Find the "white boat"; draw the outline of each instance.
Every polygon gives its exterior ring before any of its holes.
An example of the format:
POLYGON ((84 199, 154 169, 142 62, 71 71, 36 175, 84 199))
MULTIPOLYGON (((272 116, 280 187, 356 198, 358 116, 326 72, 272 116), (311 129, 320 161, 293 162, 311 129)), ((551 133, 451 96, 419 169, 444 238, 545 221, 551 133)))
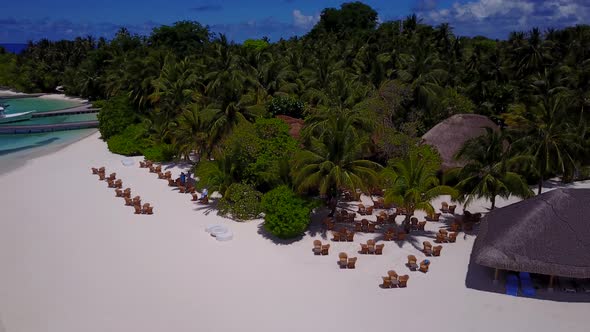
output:
POLYGON ((23 112, 19 113, 7 114, 4 113, 4 108, 0 106, 0 124, 21 121, 30 120, 34 112, 32 111, 23 112))

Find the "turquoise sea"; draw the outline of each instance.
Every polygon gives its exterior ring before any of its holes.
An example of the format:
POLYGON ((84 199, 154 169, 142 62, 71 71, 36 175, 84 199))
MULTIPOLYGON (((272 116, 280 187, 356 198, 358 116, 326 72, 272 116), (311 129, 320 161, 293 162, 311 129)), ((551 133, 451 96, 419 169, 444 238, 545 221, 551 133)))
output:
MULTIPOLYGON (((0 134, 0 173, 4 172, 21 164, 27 160, 39 155, 49 152, 76 141, 92 133, 96 132, 96 129, 84 129, 32 134, 12 134, 8 135, 0 134)), ((77 106, 81 104, 75 101, 34 98, 24 98, 20 99, 1 99, 0 103, 8 104, 7 113, 15 113, 27 111, 44 112, 59 110, 77 106)), ((92 120, 96 120, 96 114, 75 114, 77 115, 46 117, 37 118, 26 121, 11 123, 10 126, 21 125, 44 124, 63 123, 92 120)))

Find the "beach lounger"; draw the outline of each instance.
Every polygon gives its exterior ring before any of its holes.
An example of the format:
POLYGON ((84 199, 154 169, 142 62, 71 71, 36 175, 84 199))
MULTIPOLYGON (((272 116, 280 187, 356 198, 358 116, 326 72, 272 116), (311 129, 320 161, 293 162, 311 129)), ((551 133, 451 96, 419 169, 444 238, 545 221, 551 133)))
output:
POLYGON ((352 258, 348 258, 348 262, 347 267, 349 269, 355 269, 355 265, 357 260, 357 257, 350 257, 352 258))
POLYGON ((342 252, 340 253, 339 254, 339 262, 340 268, 346 268, 347 266, 347 262, 348 258, 346 253, 342 252))
POLYGON ((313 246, 313 251, 315 255, 320 255, 321 253, 322 248, 322 244, 320 240, 314 240, 313 242, 314 248, 313 246))
POLYGON ((383 253, 384 244, 377 244, 375 247, 375 254, 378 255, 382 255, 383 253))
POLYGON ((428 241, 424 241, 423 244, 423 253, 427 256, 431 256, 432 254, 432 244, 428 241))
POLYGON ((439 256, 441 255, 441 251, 443 247, 444 246, 439 245, 432 247, 432 256, 439 256))
POLYGON ((424 273, 427 273, 429 268, 430 262, 429 260, 423 260, 420 264, 419 270, 424 273))
POLYGON ((328 255, 329 253, 330 244, 325 244, 327 245, 322 245, 322 255, 328 255))
POLYGON ((399 283, 398 287, 403 288, 407 287, 407 283, 409 279, 409 277, 408 275, 398 276, 399 283))
POLYGON ((407 255, 408 261, 406 265, 410 270, 414 271, 418 268, 417 259, 414 255, 407 255))
POLYGON ((508 274, 506 277, 506 282, 505 286, 507 295, 518 296, 518 291, 519 285, 518 276, 514 274, 508 274))
POLYGON ((368 245, 366 244, 361 243, 360 245, 361 247, 360 254, 369 254, 368 245))

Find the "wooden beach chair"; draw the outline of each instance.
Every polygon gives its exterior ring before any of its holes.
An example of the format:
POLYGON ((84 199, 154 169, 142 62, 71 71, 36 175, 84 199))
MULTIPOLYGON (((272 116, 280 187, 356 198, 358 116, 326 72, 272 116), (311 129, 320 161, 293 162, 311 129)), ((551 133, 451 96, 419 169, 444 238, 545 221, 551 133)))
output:
POLYGON ((392 286, 396 287, 399 285, 399 281, 398 279, 399 277, 397 273, 393 270, 390 270, 387 272, 392 284, 392 286))
POLYGON ((351 231, 348 231, 346 235, 346 241, 349 242, 353 242, 354 240, 354 236, 355 232, 351 231))
POLYGON ((358 222, 355 222, 354 227, 355 225, 354 231, 357 232, 362 232, 362 224, 359 220, 358 222))
POLYGON ((455 205, 450 205, 449 208, 448 213, 453 214, 455 213, 455 210, 457 206, 455 205))
POLYGON ((113 181, 117 180, 116 179, 116 173, 111 173, 108 178, 109 179, 113 181))
POLYGON ((375 247, 375 254, 378 255, 382 255, 383 253, 384 244, 377 244, 375 247))
POLYGON ((147 160, 145 161, 146 165, 146 168, 151 168, 153 166, 153 162, 149 160, 147 160))
POLYGON ((455 243, 456 242, 457 234, 456 232, 451 232, 450 234, 449 232, 448 238, 448 242, 453 243, 455 243))
POLYGON ((365 209, 366 215, 372 215, 373 213, 374 207, 372 206, 370 206, 365 209))
POLYGON ((117 179, 114 183, 114 187, 117 188, 121 189, 123 184, 122 180, 121 179, 117 179))
POLYGON ((109 179, 107 179, 107 183, 109 188, 115 188, 115 182, 113 180, 109 179))
POLYGON ((335 224, 332 219, 333 218, 327 217, 329 218, 324 219, 324 225, 327 230, 334 230, 335 224))
POLYGON ((103 181, 107 178, 105 178, 105 175, 106 174, 102 173, 97 174, 99 175, 99 181, 103 181))
POLYGON ((383 283, 380 286, 383 288, 392 288, 392 285, 391 280, 389 276, 382 276, 383 283))
POLYGON ((100 167, 98 171, 99 174, 102 174, 100 173, 105 174, 106 172, 106 171, 105 167, 100 167))
POLYGON ((129 199, 131 194, 131 190, 130 188, 126 188, 123 192, 123 197, 128 197, 129 199))
POLYGON ((410 221, 411 225, 411 229, 414 230, 418 230, 418 219, 416 217, 412 217, 410 221))
POLYGON ((449 206, 447 202, 442 202, 441 205, 440 211, 443 213, 448 213, 449 211, 449 206))
POLYGON ((145 168, 147 167, 145 161, 139 161, 139 164, 140 168, 145 168))
POLYGON ((331 240, 337 242, 341 241, 341 233, 338 231, 332 231, 332 235, 333 235, 331 240))
POLYGON ((208 196, 205 197, 200 199, 199 200, 198 202, 202 204, 208 204, 209 202, 208 196))
POLYGON ((192 197, 191 201, 198 201, 198 195, 199 194, 195 193, 190 194, 192 195, 192 197))
POLYGON ((444 243, 446 239, 445 235, 441 234, 442 233, 438 233, 436 234, 436 238, 435 242, 438 243, 444 243))
POLYGON ((123 197, 123 191, 120 189, 115 189, 116 197, 123 197))
POLYGON ((432 244, 428 241, 424 241, 423 244, 423 253, 427 256, 431 256, 432 254, 432 244))
POLYGON ((176 187, 177 185, 175 181, 171 179, 168 179, 168 186, 172 187, 176 187))
POLYGON ((132 206, 133 204, 132 198, 131 200, 129 197, 124 197, 125 201, 125 205, 128 206, 132 206))
POLYGON ((419 270, 424 273, 427 273, 429 268, 430 262, 429 260, 423 260, 420 264, 419 270))
POLYGON ((160 172, 156 175, 158 175, 158 179, 165 179, 164 173, 160 172))
POLYGON ((345 268, 347 267, 348 259, 347 254, 343 252, 342 252, 340 253, 339 254, 339 262, 340 268, 345 268))
POLYGON ((433 214, 429 214, 425 217, 426 221, 438 222, 440 218, 441 214, 442 213, 437 213, 433 214))
POLYGON ((368 223, 367 228, 367 232, 372 233, 376 232, 375 231, 375 227, 377 226, 373 223, 368 223))
POLYGON ((432 255, 435 256, 439 256, 441 255, 441 251, 443 247, 444 246, 438 245, 433 247, 432 255))
POLYGON ((155 173, 161 173, 162 169, 162 168, 159 164, 156 168, 155 166, 155 173))
POLYGON ((369 254, 368 245, 363 243, 360 244, 361 247, 360 254, 369 254))
POLYGON ((148 208, 147 206, 146 214, 151 215, 153 214, 153 208, 154 208, 153 206, 149 206, 148 208))
POLYGON ((313 242, 314 248, 313 246, 313 251, 315 255, 320 255, 321 253, 322 248, 322 244, 320 240, 314 240, 313 242))
POLYGON ((422 221, 417 223, 419 224, 417 226, 419 227, 416 229, 423 231, 425 230, 425 226, 427 223, 427 221, 422 221))
POLYGON ((368 231, 368 229, 369 221, 366 219, 362 219, 361 222, 362 226, 362 230, 366 232, 368 231))
POLYGON ((93 168, 95 167, 91 168, 92 172, 92 174, 97 175, 98 175, 99 171, 98 168, 93 168))
POLYGON ((143 214, 147 214, 147 209, 148 209, 150 205, 149 203, 144 203, 146 204, 143 204, 142 208, 142 212, 143 214))
POLYGON ((407 287, 407 283, 409 279, 409 277, 408 275, 398 276, 399 283, 398 287, 403 288, 407 287))
POLYGON ((141 214, 142 212, 141 206, 139 205, 134 205, 135 213, 136 214, 141 214))
POLYGON ((413 255, 408 255, 407 257, 408 261, 406 265, 410 270, 415 271, 418 267, 417 262, 417 258, 413 255))
POLYGON ((152 165, 149 167, 149 172, 152 173, 157 173, 156 171, 156 167, 152 165))
POLYGON ((348 258, 347 268, 350 269, 355 269, 355 265, 357 260, 357 257, 350 257, 352 258, 348 258))
POLYGON ((172 176, 170 171, 166 171, 164 174, 164 179, 166 179, 171 180, 172 176))
POLYGON ((361 215, 365 215, 366 213, 366 209, 364 205, 363 204, 359 204, 358 206, 358 210, 357 212, 361 215))
POLYGON ((396 236, 395 235, 395 230, 391 229, 388 229, 384 234, 384 241, 390 241, 394 240, 396 236))
POLYGON ((461 224, 457 222, 455 222, 451 224, 451 231, 454 232, 459 232, 461 229, 461 224))
POLYGON ((330 244, 325 244, 327 245, 322 245, 322 255, 328 255, 329 253, 330 244))
POLYGON ((379 198, 375 201, 373 201, 373 207, 376 209, 383 209, 384 205, 384 200, 383 198, 379 198))
POLYGON ((375 252, 375 241, 372 239, 371 239, 367 241, 368 250, 369 254, 374 254, 375 252))

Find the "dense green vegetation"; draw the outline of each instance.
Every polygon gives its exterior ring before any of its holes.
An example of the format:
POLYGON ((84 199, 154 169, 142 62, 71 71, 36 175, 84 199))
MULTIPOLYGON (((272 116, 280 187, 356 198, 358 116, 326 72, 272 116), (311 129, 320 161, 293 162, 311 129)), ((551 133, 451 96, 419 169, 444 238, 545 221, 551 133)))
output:
POLYGON ((298 197, 289 187, 282 185, 264 194, 262 201, 262 207, 265 212, 265 221, 264 226, 267 231, 276 236, 283 239, 294 238, 303 235, 310 221, 310 216, 311 210, 308 202, 298 197))
MULTIPOLYGON (((88 38, 54 42, 44 40, 31 44, 22 55, 0 54, 0 84, 31 92, 54 90, 57 85, 63 85, 68 93, 96 100, 107 100, 100 115, 102 135, 112 151, 127 154, 149 154, 150 158, 196 159, 196 174, 204 187, 224 193, 235 184, 247 185, 254 192, 267 192, 285 184, 301 195, 319 195, 329 201, 337 198, 343 189, 369 190, 375 187, 392 189, 388 199, 411 209, 431 210, 421 193, 433 197, 448 190, 440 185, 430 162, 421 161, 420 135, 452 114, 469 113, 485 114, 505 127, 502 138, 490 136, 478 142, 480 150, 466 147, 460 155, 468 164, 456 181, 460 199, 487 198, 514 193, 525 196, 520 185, 523 178, 542 187, 543 180, 557 175, 568 181, 588 173, 590 146, 586 128, 590 93, 590 26, 577 26, 559 30, 513 32, 505 41, 455 36, 447 23, 434 27, 421 23, 417 16, 377 24, 377 12, 362 3, 356 2, 324 10, 317 25, 306 35, 272 43, 267 40, 249 40, 239 45, 197 23, 185 21, 155 29, 150 36, 135 36, 122 28, 112 40, 88 38), (288 135, 288 128, 273 116, 286 115, 306 120, 299 143, 288 135), (503 141, 510 142, 508 150, 502 147, 503 141)), ((298 230, 275 231, 279 234, 298 234, 298 230)))

